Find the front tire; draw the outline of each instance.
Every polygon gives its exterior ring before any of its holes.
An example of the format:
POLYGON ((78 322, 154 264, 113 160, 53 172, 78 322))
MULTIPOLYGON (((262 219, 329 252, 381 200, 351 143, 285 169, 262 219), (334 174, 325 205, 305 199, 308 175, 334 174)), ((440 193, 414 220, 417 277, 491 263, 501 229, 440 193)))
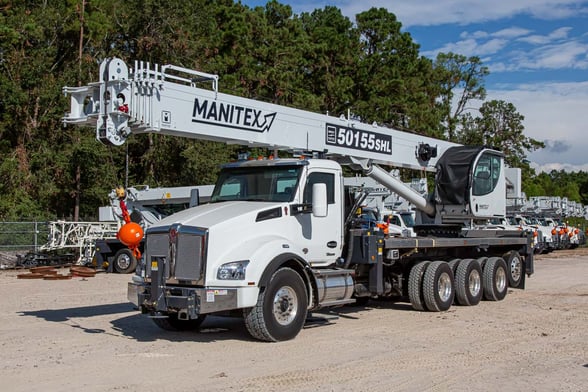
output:
POLYGON ((300 332, 306 320, 308 301, 305 284, 300 275, 290 268, 281 268, 273 274, 267 287, 259 295, 257 303, 253 308, 244 309, 244 318, 246 327, 251 336, 259 340, 271 342, 290 340, 300 332))
POLYGON ((113 265, 115 272, 122 274, 126 274, 135 271, 137 265, 137 261, 131 250, 126 248, 123 248, 116 252, 113 261, 113 265))

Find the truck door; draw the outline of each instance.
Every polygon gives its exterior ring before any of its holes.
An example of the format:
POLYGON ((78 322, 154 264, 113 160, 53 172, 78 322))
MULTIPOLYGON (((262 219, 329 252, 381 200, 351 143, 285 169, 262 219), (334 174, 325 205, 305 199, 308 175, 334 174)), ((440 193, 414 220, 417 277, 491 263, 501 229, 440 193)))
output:
POLYGON ((343 215, 341 202, 342 198, 341 191, 341 180, 339 171, 318 171, 310 173, 307 177, 303 192, 303 203, 308 204, 312 203, 312 189, 314 184, 321 183, 326 184, 327 190, 327 195, 328 209, 326 217, 316 217, 311 213, 300 215, 301 219, 302 241, 303 247, 306 251, 306 256, 313 266, 328 265, 336 261, 340 254, 342 246, 342 231, 343 215))
POLYGON ((472 211, 475 216, 500 216, 504 214, 505 208, 506 181, 504 171, 504 164, 502 156, 486 151, 479 156, 474 168, 470 198, 472 211))

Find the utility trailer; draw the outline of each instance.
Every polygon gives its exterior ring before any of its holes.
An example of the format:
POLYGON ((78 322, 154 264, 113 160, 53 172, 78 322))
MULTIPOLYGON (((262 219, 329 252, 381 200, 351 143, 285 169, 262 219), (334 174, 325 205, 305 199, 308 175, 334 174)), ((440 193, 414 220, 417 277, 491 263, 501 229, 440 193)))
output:
POLYGON ((416 310, 445 311, 454 303, 474 306, 483 298, 494 301, 505 298, 508 287, 524 289, 526 276, 533 274, 533 254, 530 235, 522 231, 469 229, 474 221, 504 217, 506 208, 506 184, 503 154, 484 147, 468 147, 397 130, 261 102, 218 92, 218 76, 169 65, 161 67, 140 62, 131 71, 121 59, 107 59, 101 63, 99 83, 63 89, 71 96, 70 113, 63 119, 66 124, 95 126, 98 141, 119 146, 132 134, 150 132, 293 152, 303 159, 271 159, 233 162, 223 166, 209 202, 165 218, 146 230, 143 258, 128 287, 129 299, 162 328, 172 330, 197 329, 208 314, 241 314, 250 335, 262 341, 280 341, 294 338, 300 331, 310 310, 380 298, 409 301, 416 310), (416 237, 388 237, 378 228, 357 229, 350 224, 358 203, 344 188, 342 165, 347 165, 383 185, 417 207, 416 237), (380 164, 435 172, 435 190, 425 198, 377 165, 380 164))

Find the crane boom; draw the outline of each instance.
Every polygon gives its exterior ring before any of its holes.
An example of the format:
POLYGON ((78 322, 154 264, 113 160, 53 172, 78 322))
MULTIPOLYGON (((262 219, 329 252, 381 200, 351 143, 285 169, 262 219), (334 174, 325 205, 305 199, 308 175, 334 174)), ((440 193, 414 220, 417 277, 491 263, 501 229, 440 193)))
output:
POLYGON ((299 151, 320 153, 324 157, 353 157, 357 159, 394 166, 433 171, 437 159, 446 149, 457 144, 394 129, 362 123, 345 117, 334 117, 218 92, 218 76, 171 65, 160 66, 136 61, 132 70, 120 59, 112 58, 103 61, 100 67, 100 81, 81 87, 64 87, 64 92, 71 96, 70 112, 64 119, 65 124, 92 125, 96 127, 97 137, 102 143, 118 145, 123 144, 129 135, 150 132, 257 147, 294 152, 299 151), (209 88, 199 87, 208 82, 209 88))

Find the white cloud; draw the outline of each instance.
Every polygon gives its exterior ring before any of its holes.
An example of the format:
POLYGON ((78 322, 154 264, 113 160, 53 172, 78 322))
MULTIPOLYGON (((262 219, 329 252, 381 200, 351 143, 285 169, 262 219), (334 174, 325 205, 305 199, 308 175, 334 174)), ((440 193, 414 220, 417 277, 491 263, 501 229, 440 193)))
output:
POLYGON ((559 28, 546 35, 525 35, 530 30, 515 27, 492 32, 476 31, 472 33, 464 32, 460 33, 461 41, 447 43, 437 49, 421 52, 425 56, 433 58, 440 52, 453 52, 468 56, 484 56, 497 55, 485 59, 484 63, 493 72, 505 72, 527 70, 581 69, 588 69, 588 43, 582 42, 579 38, 568 39, 570 27, 559 28), (520 47, 520 45, 514 45, 514 49, 509 49, 512 42, 506 37, 515 38, 515 42, 534 45, 530 47, 520 47))
POLYGON ((562 163, 549 163, 541 165, 531 162, 531 168, 535 169, 536 173, 544 172, 549 173, 554 170, 556 171, 577 172, 581 171, 588 172, 588 164, 578 165, 574 165, 562 163))
POLYGON ((496 37, 509 38, 515 38, 528 35, 532 31, 527 29, 518 27, 510 27, 512 28, 508 28, 500 30, 494 33, 492 33, 492 36, 496 37))
POLYGON ((512 59, 516 64, 516 68, 531 69, 588 69, 588 63, 587 59, 588 49, 588 44, 576 41, 568 41, 560 43, 542 46, 526 52, 521 52, 512 59))
POLYGON ((465 31, 460 34, 460 38, 465 40, 466 39, 470 38, 477 39, 484 39, 488 37, 489 36, 488 32, 479 30, 472 33, 465 31))
POLYGON ((462 40, 470 39, 477 40, 482 40, 486 39, 495 38, 511 39, 515 38, 528 36, 532 31, 524 28, 513 26, 513 27, 502 29, 491 33, 487 31, 478 30, 473 32, 465 31, 461 32, 459 36, 462 40))
POLYGON ((427 26, 445 24, 466 24, 510 18, 516 15, 522 14, 541 19, 552 20, 575 16, 588 15, 588 5, 586 0, 498 0, 490 1, 468 0, 446 0, 442 1, 434 0, 370 0, 358 1, 345 0, 341 1, 301 1, 292 6, 296 12, 312 10, 327 5, 334 5, 340 8, 344 14, 353 19, 356 14, 374 7, 383 7, 395 14, 405 27, 414 26, 427 26))
POLYGON ((508 41, 503 39, 492 39, 481 43, 473 39, 467 39, 453 43, 449 43, 440 48, 430 51, 424 51, 420 54, 430 57, 435 57, 440 52, 447 53, 449 52, 458 53, 465 56, 482 56, 496 53, 501 50, 507 45, 508 41))
POLYGON ((524 36, 518 39, 518 41, 524 42, 535 45, 541 45, 550 43, 556 41, 562 40, 567 38, 569 32, 573 29, 570 27, 562 27, 553 31, 547 35, 532 35, 524 36))
POLYGON ((548 148, 529 154, 530 160, 538 167, 548 171, 552 169, 574 171, 583 170, 588 171, 588 138, 586 138, 588 131, 588 81, 576 83, 548 83, 529 85, 522 85, 502 90, 488 90, 488 100, 495 99, 513 103, 519 113, 525 117, 524 122, 526 136, 542 141, 548 141, 548 148))

